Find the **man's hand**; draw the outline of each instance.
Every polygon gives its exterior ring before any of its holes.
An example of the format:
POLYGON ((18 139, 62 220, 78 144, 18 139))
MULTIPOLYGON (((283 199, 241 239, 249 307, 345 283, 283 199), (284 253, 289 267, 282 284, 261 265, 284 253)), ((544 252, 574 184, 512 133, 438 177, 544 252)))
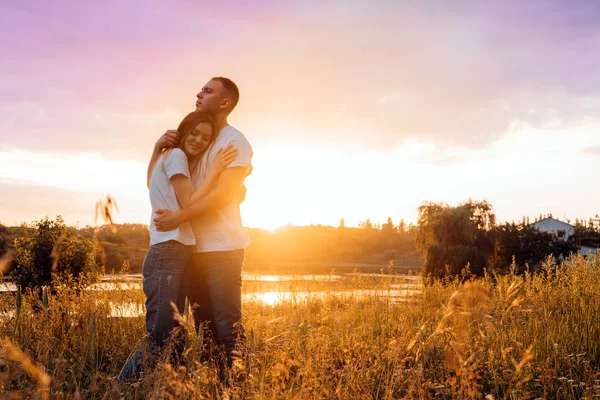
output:
POLYGON ((167 130, 157 141, 154 147, 161 151, 166 148, 173 147, 177 145, 179 141, 179 132, 176 130, 167 130))
POLYGON ((180 217, 180 213, 165 209, 159 209, 154 213, 158 215, 153 219, 155 223, 157 230, 163 232, 172 230, 178 227, 183 221, 180 217))

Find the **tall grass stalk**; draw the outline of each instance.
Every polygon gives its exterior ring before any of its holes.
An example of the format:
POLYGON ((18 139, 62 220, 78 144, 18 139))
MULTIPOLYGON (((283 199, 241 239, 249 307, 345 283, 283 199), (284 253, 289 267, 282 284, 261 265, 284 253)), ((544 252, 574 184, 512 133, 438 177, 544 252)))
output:
POLYGON ((293 294, 271 306, 257 301, 245 301, 244 310, 249 356, 247 363, 235 363, 229 384, 223 384, 215 364, 208 356, 204 334, 196 335, 191 317, 186 307, 179 317, 187 338, 182 364, 173 366, 166 355, 134 385, 120 384, 114 379, 127 357, 145 333, 143 314, 128 318, 119 315, 116 307, 133 304, 141 307, 145 297, 140 289, 104 291, 80 290, 71 282, 61 282, 42 304, 35 293, 0 295, 0 309, 13 309, 20 300, 19 312, 5 318, 0 326, 0 337, 12 337, 11 346, 29 359, 27 366, 19 357, 6 357, 4 370, 8 378, 1 382, 0 396, 17 392, 25 396, 38 396, 44 384, 52 396, 70 396, 76 393, 89 398, 202 398, 227 395, 231 398, 379 398, 460 399, 592 398, 600 396, 600 259, 572 257, 560 266, 548 261, 541 272, 456 280, 448 279, 420 287, 420 293, 397 303, 384 294, 406 282, 399 276, 374 277, 356 276, 337 281, 292 283, 284 287, 293 294), (360 296, 340 296, 341 292, 377 289, 360 296), (51 363, 44 359, 48 342, 51 346, 51 363), (47 371, 37 365, 52 365, 47 371))

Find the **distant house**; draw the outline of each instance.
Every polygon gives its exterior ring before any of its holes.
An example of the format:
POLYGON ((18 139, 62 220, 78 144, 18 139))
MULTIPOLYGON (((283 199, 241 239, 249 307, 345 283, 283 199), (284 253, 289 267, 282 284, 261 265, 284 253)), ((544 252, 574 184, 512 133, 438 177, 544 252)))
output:
POLYGON ((585 256, 592 255, 596 255, 599 253, 597 248, 585 246, 579 246, 579 248, 581 252, 581 254, 585 256))
MULTIPOLYGON (((551 217, 548 217, 543 219, 532 224, 534 228, 535 227, 541 231, 551 233, 564 240, 568 240, 575 232, 575 226, 555 219, 551 217)), ((578 246, 580 250, 582 255, 586 256, 591 255, 595 255, 598 253, 598 249, 593 247, 583 246, 578 246)))
POLYGON ((564 240, 566 240, 570 237, 574 235, 575 231, 575 227, 572 225, 555 219, 551 217, 548 217, 543 219, 532 224, 533 226, 541 231, 551 233, 564 240))

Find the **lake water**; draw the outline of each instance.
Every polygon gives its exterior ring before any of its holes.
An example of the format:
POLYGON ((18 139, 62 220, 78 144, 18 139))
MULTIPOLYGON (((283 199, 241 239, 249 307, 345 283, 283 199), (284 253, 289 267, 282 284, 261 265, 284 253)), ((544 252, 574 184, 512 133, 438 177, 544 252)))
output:
MULTIPOLYGON (((363 283, 359 289, 349 289, 342 284, 344 277, 374 279, 388 277, 390 275, 376 274, 365 274, 357 273, 341 275, 278 275, 243 272, 244 287, 243 302, 258 302, 268 306, 274 306, 283 302, 303 303, 309 300, 331 298, 366 298, 371 297, 384 298, 392 302, 412 301, 421 291, 421 282, 419 277, 408 275, 395 275, 382 289, 380 285, 375 285, 376 289, 369 289, 367 284, 363 283)), ((99 291, 126 290, 138 290, 142 288, 141 273, 137 275, 105 276, 101 281, 90 286, 88 290, 99 291)), ((135 317, 143 315, 145 311, 142 303, 110 303, 112 317, 135 317)), ((16 291, 16 286, 9 282, 0 282, 0 292, 11 292, 16 291)), ((0 319, 10 318, 10 312, 0 314, 0 319)))

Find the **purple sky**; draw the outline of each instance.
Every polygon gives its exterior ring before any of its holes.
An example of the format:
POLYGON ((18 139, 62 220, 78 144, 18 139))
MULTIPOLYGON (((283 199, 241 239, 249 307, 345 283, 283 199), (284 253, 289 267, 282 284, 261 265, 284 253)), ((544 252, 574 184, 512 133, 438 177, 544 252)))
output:
MULTIPOLYGON (((535 151, 546 144, 528 140, 543 131, 554 145, 572 137, 575 147, 563 150, 592 160, 592 167, 599 163, 600 139, 589 132, 597 132, 600 98, 600 3, 589 1, 391 1, 215 2, 207 6, 195 1, 130 1, 78 2, 4 1, 0 7, 0 138, 0 163, 16 151, 30 152, 31 156, 97 153, 108 160, 145 162, 154 141, 164 130, 175 127, 183 115, 193 108, 195 94, 212 75, 226 75, 237 81, 242 91, 241 102, 231 121, 251 138, 258 155, 273 144, 303 143, 312 148, 391 155, 416 143, 434 150, 421 162, 444 166, 477 161, 515 135, 523 135, 533 161, 548 162, 544 155, 535 151)), ((0 175, 1 188, 43 184, 32 169, 30 176, 8 171, 0 175)), ((529 179, 539 181, 542 173, 532 171, 529 179)), ((472 195, 467 189, 456 196, 465 199, 472 195)), ((573 168, 573 174, 581 174, 582 166, 573 168)), ((77 185, 58 186, 64 191, 77 185)))
POLYGON ((594 100, 599 94, 600 8, 595 2, 532 1, 528 2, 355 2, 261 3, 225 2, 206 7, 198 2, 105 2, 93 4, 77 2, 16 2, 2 3, 0 45, 6 55, 0 67, 0 110, 3 115, 2 132, 13 132, 2 145, 36 149, 95 150, 104 140, 90 138, 95 135, 114 140, 126 136, 132 138, 130 145, 142 137, 127 130, 147 128, 143 121, 126 121, 124 129, 114 126, 122 114, 159 114, 168 108, 183 113, 191 108, 194 94, 210 74, 224 69, 240 80, 248 102, 239 117, 258 127, 273 113, 312 136, 337 142, 342 134, 352 141, 365 142, 356 132, 334 130, 340 119, 372 128, 370 144, 387 146, 402 138, 415 137, 445 146, 483 146, 504 135, 512 124, 571 126, 600 111, 594 100))

